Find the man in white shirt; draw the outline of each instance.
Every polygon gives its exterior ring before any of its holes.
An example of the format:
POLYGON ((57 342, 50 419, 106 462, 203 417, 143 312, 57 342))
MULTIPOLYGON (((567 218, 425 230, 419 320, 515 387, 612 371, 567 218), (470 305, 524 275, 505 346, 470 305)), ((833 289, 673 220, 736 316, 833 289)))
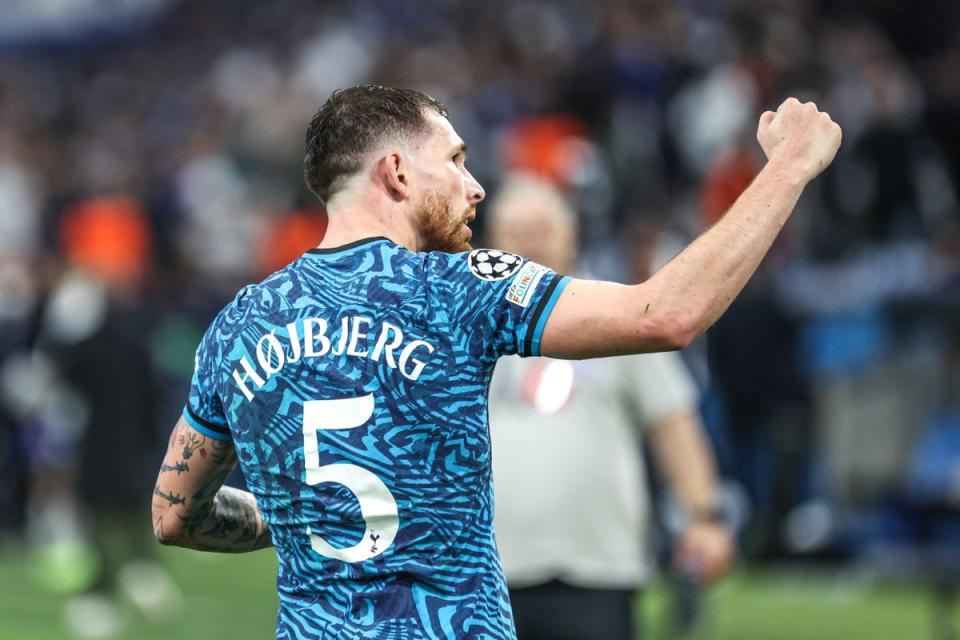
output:
MULTIPOLYGON (((717 518, 714 463, 697 414, 697 390, 677 353, 655 354, 580 361, 508 357, 499 362, 490 390, 490 412, 496 505, 495 528, 520 640, 551 639, 634 639, 633 603, 636 590, 651 578, 648 499, 640 436, 648 435, 657 463, 688 515, 688 525, 678 541, 675 563, 707 583, 726 572, 734 552, 731 534, 717 518)), ((576 273, 576 216, 554 186, 531 178, 508 178, 490 210, 491 246, 522 255, 562 273, 576 273)))

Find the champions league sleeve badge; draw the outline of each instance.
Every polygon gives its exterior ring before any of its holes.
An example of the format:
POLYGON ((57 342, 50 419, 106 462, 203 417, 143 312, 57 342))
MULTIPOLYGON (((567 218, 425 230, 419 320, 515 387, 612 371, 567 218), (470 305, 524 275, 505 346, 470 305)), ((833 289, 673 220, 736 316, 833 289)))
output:
POLYGON ((499 250, 485 249, 475 249, 468 256, 469 270, 477 277, 486 281, 493 281, 505 279, 516 273, 523 263, 523 258, 515 254, 499 250))

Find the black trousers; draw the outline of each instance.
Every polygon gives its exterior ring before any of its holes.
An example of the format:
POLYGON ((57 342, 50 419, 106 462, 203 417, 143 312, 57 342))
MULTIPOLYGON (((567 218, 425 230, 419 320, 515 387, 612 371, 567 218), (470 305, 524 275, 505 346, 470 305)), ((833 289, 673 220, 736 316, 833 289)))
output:
POLYGON ((609 590, 574 587, 554 579, 546 584, 522 588, 511 588, 509 592, 518 636, 518 640, 637 640, 634 618, 634 603, 636 592, 631 590, 609 590))

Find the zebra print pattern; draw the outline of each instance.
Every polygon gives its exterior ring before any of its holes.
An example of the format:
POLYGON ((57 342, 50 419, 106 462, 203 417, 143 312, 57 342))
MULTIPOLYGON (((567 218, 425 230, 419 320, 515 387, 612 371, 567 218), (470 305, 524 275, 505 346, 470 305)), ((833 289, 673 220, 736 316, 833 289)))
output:
POLYGON ((540 331, 567 279, 547 271, 526 308, 506 300, 512 278, 484 280, 470 271, 468 254, 414 254, 382 237, 328 251, 313 250, 258 285, 245 287, 215 319, 200 345, 188 409, 196 418, 217 428, 227 426, 236 446, 242 471, 272 532, 279 561, 277 639, 366 638, 405 640, 471 638, 497 640, 516 637, 494 538, 490 448, 485 399, 496 358, 507 354, 538 355, 540 331), (341 428, 307 424, 305 406, 312 401, 362 398, 372 394, 372 414, 341 428), (400 329, 404 346, 421 339, 434 350, 419 345, 406 363, 408 374, 414 358, 426 364, 413 380, 396 360, 391 367, 385 352, 372 358, 378 329, 388 325, 400 329), (306 357, 305 320, 325 318, 331 349, 323 355, 306 357), (339 478, 350 464, 361 468, 359 484, 348 486, 335 481, 307 484, 307 466, 313 464, 339 478), (362 560, 350 562, 320 554, 311 543, 309 532, 337 550, 356 546, 362 560), (366 319, 358 335, 343 336, 341 321, 358 317, 366 319), (361 483, 373 473, 396 503, 395 511, 370 483, 361 483), (248 398, 233 374, 244 380, 243 357, 264 382, 247 375, 248 398), (379 547, 391 522, 396 524, 395 539, 379 547), (304 451, 316 434, 315 463, 304 451), (284 356, 262 347, 281 344, 284 356), (258 361, 258 348, 269 356, 258 361))

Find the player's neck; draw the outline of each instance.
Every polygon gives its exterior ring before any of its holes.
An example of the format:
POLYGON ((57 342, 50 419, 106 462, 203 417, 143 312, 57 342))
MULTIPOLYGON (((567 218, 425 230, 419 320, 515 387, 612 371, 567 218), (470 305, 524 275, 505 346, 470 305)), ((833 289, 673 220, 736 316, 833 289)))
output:
POLYGON ((375 207, 360 207, 345 205, 328 208, 328 229, 318 248, 333 248, 349 244, 359 240, 375 237, 384 237, 412 251, 418 251, 419 243, 417 235, 400 210, 382 211, 375 207))

